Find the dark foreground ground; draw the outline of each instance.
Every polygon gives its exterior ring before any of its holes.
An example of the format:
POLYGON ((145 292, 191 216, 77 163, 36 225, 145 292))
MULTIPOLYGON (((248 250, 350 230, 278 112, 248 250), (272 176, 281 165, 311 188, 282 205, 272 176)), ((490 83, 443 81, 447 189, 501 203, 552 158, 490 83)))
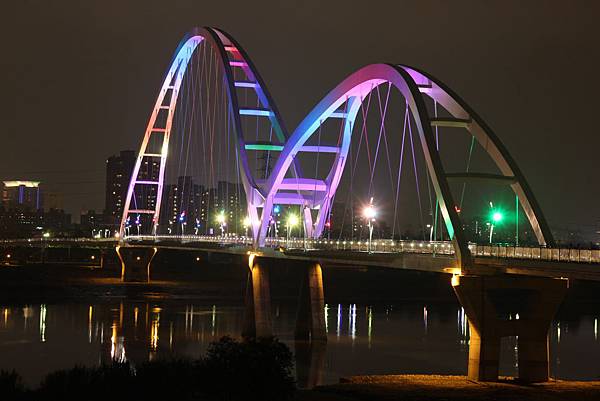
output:
POLYGON ((389 401, 393 400, 410 401, 460 401, 467 400, 506 401, 591 401, 600 400, 600 381, 581 382, 575 381, 553 381, 548 383, 529 385, 520 384, 510 379, 495 383, 479 383, 468 381, 465 376, 413 375, 391 375, 387 376, 357 376, 342 380, 340 384, 318 387, 312 390, 300 391, 297 396, 299 401, 340 401, 373 400, 389 401))

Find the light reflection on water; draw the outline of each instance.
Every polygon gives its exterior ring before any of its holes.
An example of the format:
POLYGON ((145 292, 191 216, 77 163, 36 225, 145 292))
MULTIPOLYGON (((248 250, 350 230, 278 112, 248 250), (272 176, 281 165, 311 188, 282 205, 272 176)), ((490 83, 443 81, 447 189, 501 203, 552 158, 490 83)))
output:
MULTIPOLYGON (((115 360, 137 363, 173 354, 197 358, 204 353, 209 343, 225 335, 240 337, 244 319, 244 307, 161 302, 136 302, 124 301, 92 304, 71 303, 16 306, 0 305, 0 369, 16 369, 30 385, 35 385, 48 372, 77 365, 95 365, 115 360)), ((421 373, 466 374, 469 338, 468 319, 461 307, 434 304, 426 305, 412 303, 400 306, 326 305, 325 312, 329 340, 326 346, 311 346, 293 341, 296 311, 294 305, 278 304, 273 309, 275 334, 295 350, 299 383, 336 383, 341 376, 358 374, 421 373)), ((556 377, 570 379, 593 379, 600 377, 599 359, 598 318, 582 317, 578 321, 554 322, 550 330, 551 372, 556 377)), ((501 375, 516 375, 518 370, 518 351, 516 337, 502 339, 501 375)))

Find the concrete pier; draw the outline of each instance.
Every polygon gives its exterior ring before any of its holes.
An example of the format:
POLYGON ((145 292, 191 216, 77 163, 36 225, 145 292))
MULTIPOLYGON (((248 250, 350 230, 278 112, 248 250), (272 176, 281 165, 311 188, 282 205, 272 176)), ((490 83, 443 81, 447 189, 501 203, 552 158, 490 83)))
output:
POLYGON ((295 334, 296 339, 301 340, 306 340, 323 342, 327 342, 327 334, 325 325, 323 280, 322 275, 322 269, 320 263, 311 263, 306 266, 306 271, 303 278, 300 291, 295 334))
POLYGON ((568 280, 518 276, 467 276, 453 276, 452 282, 453 288, 469 319, 470 337, 468 371, 468 379, 476 381, 498 381, 498 375, 501 337, 518 336, 518 352, 519 380, 525 382, 544 382, 549 380, 549 364, 548 331, 552 320, 568 288, 568 280))
POLYGON ((271 312, 270 280, 268 267, 265 259, 250 255, 248 263, 249 268, 248 279, 246 289, 246 309, 243 336, 251 338, 262 337, 268 337, 273 335, 271 312))
POLYGON ((117 246, 116 249, 117 254, 121 263, 121 280, 124 282, 149 282, 151 277, 151 262, 157 252, 157 248, 143 247, 123 247, 117 246))

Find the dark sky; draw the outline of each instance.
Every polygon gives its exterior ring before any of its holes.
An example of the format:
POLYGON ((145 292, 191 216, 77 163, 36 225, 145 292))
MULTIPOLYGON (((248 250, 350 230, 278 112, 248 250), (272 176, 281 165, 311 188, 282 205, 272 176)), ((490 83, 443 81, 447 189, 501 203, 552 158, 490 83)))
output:
POLYGON ((418 66, 438 77, 462 96, 493 128, 522 168, 552 225, 590 225, 600 222, 600 141, 597 118, 600 88, 600 3, 593 1, 314 1, 202 1, 198 0, 92 1, 12 0, 3 4, 0 19, 0 115, 2 154, 0 161, 0 179, 41 179, 51 189, 65 193, 65 207, 75 215, 87 208, 103 209, 105 157, 124 149, 138 147, 163 74, 180 37, 192 26, 213 25, 230 32, 247 50, 265 79, 290 131, 320 98, 343 78, 366 63, 395 62, 418 66))

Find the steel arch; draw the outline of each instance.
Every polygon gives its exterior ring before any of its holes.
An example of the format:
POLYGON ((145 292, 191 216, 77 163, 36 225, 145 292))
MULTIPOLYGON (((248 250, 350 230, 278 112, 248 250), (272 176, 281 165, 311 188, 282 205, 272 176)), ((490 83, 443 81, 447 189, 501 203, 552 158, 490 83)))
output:
MULTIPOLYGON (((290 164, 300 149, 323 122, 335 113, 339 113, 338 107, 348 100, 346 120, 342 146, 326 180, 327 190, 321 204, 313 235, 317 237, 321 235, 327 212, 340 180, 346 160, 352 135, 352 126, 361 103, 369 92, 383 83, 389 83, 399 90, 406 99, 414 117, 426 163, 447 230, 453 242, 458 261, 462 267, 471 264, 470 254, 460 218, 454 207, 454 200, 447 180, 453 176, 444 170, 431 127, 433 123, 442 124, 442 119, 435 120, 429 115, 424 103, 424 96, 429 96, 449 111, 455 120, 445 120, 447 124, 462 124, 479 142, 501 171, 503 176, 490 175, 486 178, 509 181, 523 208, 541 246, 553 245, 552 235, 540 209, 524 177, 502 143, 477 114, 472 111, 464 101, 452 92, 438 80, 416 69, 403 65, 373 64, 356 71, 338 85, 317 104, 291 135, 280 156, 267 185, 269 191, 265 202, 266 216, 270 214, 273 198, 279 189, 290 164)), ((263 223, 258 239, 259 245, 264 241, 265 227, 263 223)))
MULTIPOLYGON (((348 155, 354 122, 360 107, 367 94, 383 83, 388 83, 400 91, 407 101, 415 122, 426 163, 447 230, 453 242, 459 266, 469 266, 472 262, 462 225, 448 183, 448 179, 466 175, 448 173, 444 170, 432 130, 432 124, 460 124, 476 138, 501 171, 501 176, 488 175, 484 178, 508 182, 517 196, 541 246, 553 246, 554 242, 547 223, 535 198, 522 173, 502 143, 489 127, 463 100, 437 79, 415 68, 403 65, 383 64, 368 65, 350 75, 325 96, 302 121, 287 140, 286 131, 276 106, 258 72, 241 46, 225 32, 212 28, 196 28, 186 35, 179 45, 166 76, 149 121, 128 189, 120 230, 123 236, 126 219, 131 210, 130 205, 140 167, 150 136, 155 128, 156 119, 168 90, 173 91, 168 108, 167 126, 163 128, 165 135, 160 157, 161 163, 158 185, 157 204, 152 212, 154 231, 158 224, 166 160, 172 119, 181 82, 191 55, 201 41, 206 40, 216 49, 227 84, 227 92, 233 119, 242 171, 241 175, 248 202, 248 213, 251 219, 255 246, 264 246, 267 227, 278 192, 286 188, 285 177, 291 166, 295 175, 296 184, 311 192, 310 185, 315 185, 313 201, 299 200, 307 206, 319 210, 317 220, 313 225, 311 215, 305 213, 305 227, 308 234, 314 237, 320 236, 334 195, 339 184, 348 155), (256 84, 254 88, 263 107, 269 110, 268 116, 279 140, 285 142, 271 174, 265 182, 256 182, 249 169, 231 60, 227 56, 231 51, 235 54, 248 78, 256 84), (321 151, 304 145, 326 119, 342 117, 344 122, 342 145, 333 151, 337 154, 327 177, 317 190, 317 181, 304 182, 294 156, 301 151, 321 151), (425 106, 425 95, 430 97, 445 108, 453 117, 454 121, 431 118, 425 106), (344 103, 346 107, 342 115, 339 108, 344 103), (260 218, 258 212, 260 207, 262 211, 260 218)), ((471 174, 476 178, 483 178, 481 174, 471 174)))
MULTIPOLYGON (((258 233, 258 215, 257 206, 264 197, 263 190, 256 182, 249 168, 241 120, 241 115, 232 66, 241 67, 253 88, 263 108, 269 110, 268 117, 278 140, 285 143, 287 135, 278 111, 263 80, 244 50, 230 35, 216 28, 204 27, 195 28, 185 35, 178 46, 164 79, 148 123, 132 174, 125 201, 119 232, 123 238, 127 218, 130 213, 144 213, 152 215, 153 233, 156 234, 159 221, 163 190, 165 169, 173 118, 182 81, 190 59, 197 46, 205 39, 216 50, 226 82, 230 109, 242 171, 241 177, 248 201, 248 212, 251 219, 254 238, 258 233), (149 185, 148 181, 144 182, 137 181, 141 165, 144 157, 153 157, 160 158, 160 167, 158 181, 150 183, 150 185, 157 185, 157 200, 154 208, 146 210, 131 210, 131 203, 136 185, 149 185), (160 154, 150 154, 146 153, 150 137, 154 131, 164 133, 162 148, 160 154), (166 126, 156 127, 159 110, 167 110, 166 126), (163 105, 168 92, 172 90, 168 106, 163 105), (234 60, 229 58, 227 54, 233 54, 234 60)), ((294 169, 298 168, 295 163, 294 169)))
POLYGON ((460 97, 442 82, 433 76, 413 67, 405 65, 399 65, 420 85, 422 93, 429 96, 440 104, 456 118, 460 118, 471 121, 465 127, 477 140, 496 164, 503 176, 513 178, 511 185, 513 191, 518 197, 521 206, 526 214, 538 241, 539 245, 544 246, 554 247, 555 243, 552 233, 540 207, 527 181, 514 160, 502 142, 485 121, 460 97))

